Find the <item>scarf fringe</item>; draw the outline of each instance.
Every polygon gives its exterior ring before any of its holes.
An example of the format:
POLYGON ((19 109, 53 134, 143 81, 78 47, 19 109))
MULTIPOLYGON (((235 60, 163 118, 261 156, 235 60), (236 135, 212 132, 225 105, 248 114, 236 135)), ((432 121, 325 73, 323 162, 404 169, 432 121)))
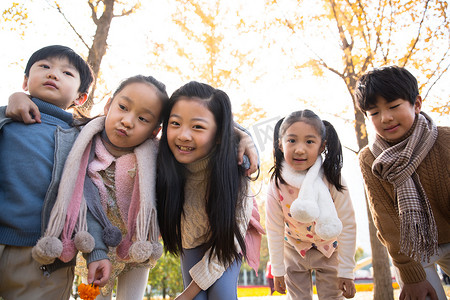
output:
POLYGON ((400 216, 401 221, 400 228, 400 234, 404 237, 401 241, 400 248, 400 252, 410 257, 419 262, 424 261, 429 262, 432 256, 438 253, 437 238, 438 236, 434 219, 429 220, 427 213, 423 211, 405 211, 400 216))

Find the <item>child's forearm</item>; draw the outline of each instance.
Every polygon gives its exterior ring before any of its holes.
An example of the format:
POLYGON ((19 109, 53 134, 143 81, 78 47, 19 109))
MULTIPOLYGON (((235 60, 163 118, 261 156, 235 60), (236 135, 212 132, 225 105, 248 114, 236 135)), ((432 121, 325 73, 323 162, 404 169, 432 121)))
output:
POLYGON ((8 103, 6 110, 6 117, 13 119, 13 120, 23 122, 27 124, 39 123, 41 122, 40 117, 40 113, 38 108, 36 104, 32 102, 28 95, 22 92, 17 92, 12 94, 9 98, 8 103))
POLYGON ((190 300, 194 298, 201 290, 201 288, 197 285, 195 281, 191 281, 191 282, 189 285, 175 300, 190 300))
POLYGON ((247 176, 249 176, 258 170, 259 164, 259 154, 255 144, 252 137, 248 131, 237 123, 234 123, 235 127, 235 133, 240 137, 240 141, 238 147, 238 164, 244 164, 244 166, 247 170, 247 176), (244 155, 247 157, 248 161, 244 161, 244 155))

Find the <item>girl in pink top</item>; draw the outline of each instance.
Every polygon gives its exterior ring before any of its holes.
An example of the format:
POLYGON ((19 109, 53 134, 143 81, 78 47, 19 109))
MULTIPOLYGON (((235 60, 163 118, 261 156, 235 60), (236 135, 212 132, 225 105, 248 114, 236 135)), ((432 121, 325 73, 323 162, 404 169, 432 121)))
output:
POLYGON ((312 299, 313 289, 312 271, 314 270, 319 299, 333 299, 352 298, 355 293, 353 270, 355 266, 356 227, 354 212, 349 194, 341 177, 342 159, 342 148, 334 127, 328 121, 322 121, 313 111, 305 110, 292 113, 277 123, 274 134, 274 164, 266 204, 266 226, 272 271, 276 291, 285 294, 287 289, 287 299, 312 299))

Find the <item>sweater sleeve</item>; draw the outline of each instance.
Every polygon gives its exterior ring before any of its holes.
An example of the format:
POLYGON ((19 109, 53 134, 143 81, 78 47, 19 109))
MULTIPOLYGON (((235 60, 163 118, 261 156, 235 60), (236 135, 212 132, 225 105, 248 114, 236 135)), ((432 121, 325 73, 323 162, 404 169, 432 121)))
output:
POLYGON ((266 203, 266 228, 270 258, 272 269, 272 275, 278 277, 286 275, 286 270, 284 262, 284 232, 285 228, 283 211, 280 202, 276 188, 275 182, 271 179, 268 189, 266 203))
POLYGON ((94 217, 88 209, 86 219, 88 227, 88 231, 93 237, 95 241, 95 245, 93 251, 89 253, 83 254, 83 255, 86 260, 87 265, 92 262, 104 259, 109 259, 107 254, 108 252, 108 248, 103 241, 102 236, 103 229, 98 221, 94 217))
MULTIPOLYGON (((225 266, 219 261, 217 257, 214 252, 210 260, 210 250, 207 250, 201 260, 191 268, 189 272, 192 278, 202 290, 206 290, 218 280, 226 270, 225 266)), ((253 207, 253 197, 245 197, 243 211, 237 215, 238 221, 239 229, 244 239, 251 216, 253 207)), ((241 248, 235 237, 234 243, 237 251, 241 253, 241 248)))
POLYGON ((1 106, 0 109, 0 129, 2 128, 4 124, 5 124, 12 121, 9 117, 8 119, 5 114, 6 114, 6 106, 1 106))
POLYGON ((392 185, 376 177, 372 172, 372 164, 375 159, 367 146, 361 152, 359 156, 360 167, 362 172, 363 177, 370 209, 375 227, 377 228, 377 235, 382 244, 386 246, 395 266, 398 268, 401 278, 404 283, 414 283, 424 281, 426 277, 425 271, 421 264, 408 256, 400 253, 400 226, 399 217, 396 211, 395 202, 395 198, 392 185))
POLYGON ((341 234, 338 237, 338 249, 337 247, 339 264, 338 269, 338 277, 354 279, 355 258, 356 244, 356 233, 357 229, 356 224, 355 215, 351 199, 346 182, 342 178, 342 184, 347 188, 339 193, 334 186, 330 190, 334 202, 338 216, 343 225, 341 234))
MULTIPOLYGON (((103 241, 103 228, 98 220, 94 216, 90 210, 88 205, 88 209, 86 215, 86 220, 88 228, 88 232, 91 234, 94 239, 95 243, 94 248, 92 252, 83 254, 83 256, 86 260, 88 266, 92 262, 104 259, 109 259, 107 254, 109 250, 105 243, 103 241)), ((85 182, 85 186, 84 197, 91 198, 87 201, 96 201, 100 204, 99 194, 97 189, 92 182, 90 178, 86 175, 85 182)))

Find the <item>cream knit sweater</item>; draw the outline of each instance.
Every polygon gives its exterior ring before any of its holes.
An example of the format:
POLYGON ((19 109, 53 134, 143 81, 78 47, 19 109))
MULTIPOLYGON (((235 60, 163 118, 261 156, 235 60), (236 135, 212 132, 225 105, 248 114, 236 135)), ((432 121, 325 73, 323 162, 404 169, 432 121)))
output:
MULTIPOLYGON (((185 165, 186 169, 185 199, 184 208, 184 215, 182 216, 181 223, 182 246, 186 249, 191 249, 199 246, 205 243, 209 236, 210 232, 210 227, 206 210, 206 189, 209 175, 207 169, 210 157, 208 157, 193 163, 185 165)), ((209 255, 210 251, 208 250, 197 264, 193 266, 189 272, 192 278, 202 290, 208 289, 216 280, 220 278, 226 269, 224 265, 219 261, 214 254, 210 260, 209 255)), ((247 197, 245 202, 243 211, 237 214, 239 224, 242 235, 244 237, 248 226, 252 211, 253 203, 252 198, 247 197)), ((238 250, 240 248, 235 238, 235 244, 238 250)))

